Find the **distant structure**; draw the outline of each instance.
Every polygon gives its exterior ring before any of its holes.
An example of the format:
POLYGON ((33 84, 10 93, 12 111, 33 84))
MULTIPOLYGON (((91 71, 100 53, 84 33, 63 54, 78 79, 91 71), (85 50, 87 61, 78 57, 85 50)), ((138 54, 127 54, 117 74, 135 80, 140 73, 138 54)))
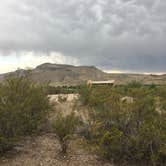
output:
POLYGON ((88 80, 87 83, 88 86, 97 85, 112 85, 110 86, 114 85, 115 81, 115 80, 99 81, 96 81, 88 80))

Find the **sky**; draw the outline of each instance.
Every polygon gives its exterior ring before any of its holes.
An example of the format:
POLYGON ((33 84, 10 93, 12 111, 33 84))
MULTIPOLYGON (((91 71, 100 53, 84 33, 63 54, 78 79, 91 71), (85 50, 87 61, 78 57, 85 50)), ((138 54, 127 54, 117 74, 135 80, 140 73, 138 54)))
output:
POLYGON ((66 0, 1 0, 0 9, 0 73, 8 72, 20 68, 34 67, 40 64, 48 62, 53 63, 80 65, 92 65, 109 72, 161 73, 166 73, 166 0, 66 0))

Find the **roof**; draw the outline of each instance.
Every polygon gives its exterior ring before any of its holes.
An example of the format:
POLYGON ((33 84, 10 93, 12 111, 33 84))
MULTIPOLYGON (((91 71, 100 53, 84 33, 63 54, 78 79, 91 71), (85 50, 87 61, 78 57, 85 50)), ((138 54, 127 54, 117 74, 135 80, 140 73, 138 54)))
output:
POLYGON ((115 80, 108 80, 106 81, 90 81, 91 84, 114 84, 115 80))

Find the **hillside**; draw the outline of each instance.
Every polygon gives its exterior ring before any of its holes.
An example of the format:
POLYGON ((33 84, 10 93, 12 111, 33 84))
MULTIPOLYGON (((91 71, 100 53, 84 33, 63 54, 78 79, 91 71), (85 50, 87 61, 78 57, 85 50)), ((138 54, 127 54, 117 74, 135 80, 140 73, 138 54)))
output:
POLYGON ((52 83, 56 83, 73 84, 77 83, 75 84, 81 83, 85 81, 90 79, 95 80, 101 80, 106 79, 106 78, 108 74, 105 73, 93 66, 75 66, 67 65, 51 64, 47 63, 36 67, 32 72, 33 78, 34 79, 40 82, 50 81, 52 83))
MULTIPOLYGON (((32 78, 37 81, 42 83, 44 82, 48 82, 48 81, 53 85, 75 85, 83 83, 87 81, 88 80, 107 80, 114 79, 116 82, 116 84, 124 84, 133 81, 139 81, 145 84, 152 84, 150 83, 158 84, 162 84, 166 83, 166 75, 159 75, 161 76, 156 75, 152 75, 134 74, 112 74, 106 73, 99 69, 93 66, 77 66, 58 64, 45 63, 43 64, 38 66, 31 71, 32 73, 32 78)), ((0 75, 0 80, 3 80, 4 76, 5 76, 12 73, 21 75, 25 74, 26 70, 21 69, 14 72, 9 73, 0 75)))
MULTIPOLYGON (((32 74, 32 78, 37 81, 42 83, 44 82, 48 82, 48 81, 55 85, 66 84, 79 84, 84 82, 90 79, 93 80, 105 80, 108 78, 109 74, 105 73, 102 71, 93 66, 76 66, 68 65, 54 64, 46 63, 36 67, 34 70, 33 68, 31 72, 32 74)), ((26 70, 17 70, 17 71, 1 75, 0 76, 1 81, 4 77, 5 76, 9 74, 17 74, 21 75, 25 74, 26 70)))

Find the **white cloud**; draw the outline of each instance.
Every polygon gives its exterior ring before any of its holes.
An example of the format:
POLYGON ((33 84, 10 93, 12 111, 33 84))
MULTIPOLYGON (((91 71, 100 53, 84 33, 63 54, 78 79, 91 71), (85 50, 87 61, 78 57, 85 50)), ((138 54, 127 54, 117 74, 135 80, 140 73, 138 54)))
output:
POLYGON ((0 62, 1 64, 0 69, 0 73, 3 73, 13 71, 19 68, 24 69, 29 68, 27 67, 33 68, 37 66, 38 65, 45 63, 50 63, 65 64, 80 65, 79 61, 75 58, 67 56, 67 57, 63 55, 60 53, 56 52, 52 52, 48 54, 47 53, 43 53, 25 52, 13 52, 9 54, 11 55, 6 56, 2 56, 2 52, 0 55, 0 62))

